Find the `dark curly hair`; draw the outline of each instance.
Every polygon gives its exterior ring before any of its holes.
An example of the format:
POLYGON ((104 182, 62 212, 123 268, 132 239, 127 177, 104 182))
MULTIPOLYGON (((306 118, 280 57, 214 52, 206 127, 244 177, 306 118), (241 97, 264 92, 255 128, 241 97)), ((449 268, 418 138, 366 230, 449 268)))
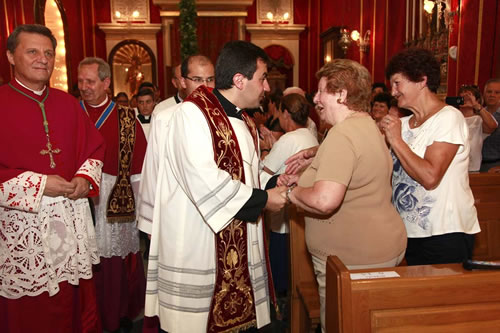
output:
POLYGON ((373 103, 377 102, 381 103, 385 103, 389 109, 391 106, 391 101, 393 98, 389 93, 383 92, 374 96, 373 101, 373 103))
POLYGON ((482 103, 482 100, 480 91, 477 85, 469 85, 463 84, 459 89, 458 93, 459 95, 462 93, 467 91, 472 93, 477 101, 477 102, 482 103))
POLYGON ((386 77, 388 80, 395 74, 400 73, 413 82, 421 82, 425 75, 427 78, 427 86, 429 90, 435 93, 440 85, 440 64, 433 54, 428 50, 420 48, 410 48, 397 53, 389 62, 386 68, 386 77))

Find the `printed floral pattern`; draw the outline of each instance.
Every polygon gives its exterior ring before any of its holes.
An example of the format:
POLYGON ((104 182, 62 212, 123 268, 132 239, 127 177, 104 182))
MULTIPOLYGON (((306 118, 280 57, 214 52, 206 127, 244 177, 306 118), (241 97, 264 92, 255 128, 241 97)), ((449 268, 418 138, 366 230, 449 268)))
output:
POLYGON ((392 182, 393 188, 393 194, 392 198, 393 204, 406 224, 414 224, 424 230, 430 230, 430 222, 428 217, 432 210, 433 204, 436 200, 418 183, 408 175, 402 167, 400 161, 392 154, 394 164, 393 171, 393 178, 392 182))

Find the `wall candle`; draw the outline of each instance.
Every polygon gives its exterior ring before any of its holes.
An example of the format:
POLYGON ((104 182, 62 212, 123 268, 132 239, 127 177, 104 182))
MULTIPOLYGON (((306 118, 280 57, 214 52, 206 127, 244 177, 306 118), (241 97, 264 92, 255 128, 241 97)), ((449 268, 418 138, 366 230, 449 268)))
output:
POLYGON ((410 41, 409 40, 409 0, 406 0, 406 32, 405 37, 406 42, 410 41))
POLYGON ((419 36, 421 36, 423 35, 422 28, 422 24, 423 22, 422 17, 423 19, 422 11, 423 5, 422 1, 424 0, 419 0, 419 32, 419 36))
POLYGON ((417 0, 412 0, 412 40, 415 40, 415 25, 416 15, 415 4, 417 0))

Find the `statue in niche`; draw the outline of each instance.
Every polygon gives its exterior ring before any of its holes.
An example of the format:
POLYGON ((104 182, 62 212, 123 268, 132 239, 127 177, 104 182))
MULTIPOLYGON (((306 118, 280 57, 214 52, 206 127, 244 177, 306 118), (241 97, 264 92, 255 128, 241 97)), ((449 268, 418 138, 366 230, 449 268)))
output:
POLYGON ((125 91, 130 98, 137 93, 141 83, 146 81, 153 82, 153 61, 147 50, 144 48, 148 46, 139 45, 136 41, 131 41, 131 42, 118 46, 111 62, 113 71, 113 86, 114 92, 125 91))
POLYGON ((129 90, 133 96, 134 95, 138 93, 138 88, 142 82, 144 82, 144 74, 141 70, 141 62, 139 57, 137 56, 133 56, 131 60, 131 67, 128 68, 127 76, 126 80, 129 86, 129 90))

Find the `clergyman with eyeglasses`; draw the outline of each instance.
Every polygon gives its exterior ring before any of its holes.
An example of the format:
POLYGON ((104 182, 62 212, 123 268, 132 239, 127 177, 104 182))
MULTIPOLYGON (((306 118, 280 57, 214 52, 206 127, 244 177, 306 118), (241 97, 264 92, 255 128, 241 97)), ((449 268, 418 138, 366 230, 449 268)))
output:
POLYGON ((174 97, 176 104, 170 98, 158 104, 155 108, 153 112, 155 115, 170 108, 173 110, 171 107, 182 102, 181 98, 183 99, 190 95, 195 89, 202 85, 212 88, 215 88, 215 81, 214 66, 210 59, 203 55, 198 54, 187 57, 180 66, 180 77, 175 76, 176 83, 180 86, 178 86, 179 93, 174 97), (183 96, 180 93, 182 90, 183 96))

